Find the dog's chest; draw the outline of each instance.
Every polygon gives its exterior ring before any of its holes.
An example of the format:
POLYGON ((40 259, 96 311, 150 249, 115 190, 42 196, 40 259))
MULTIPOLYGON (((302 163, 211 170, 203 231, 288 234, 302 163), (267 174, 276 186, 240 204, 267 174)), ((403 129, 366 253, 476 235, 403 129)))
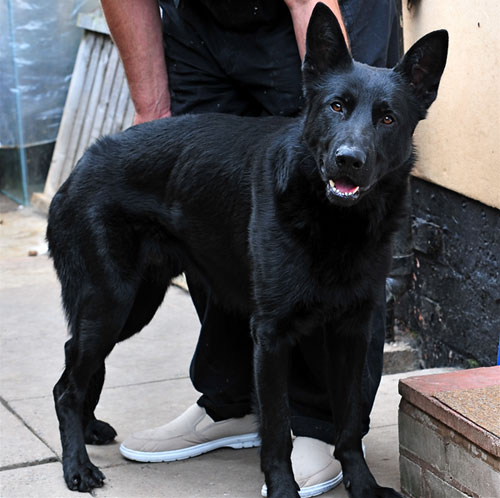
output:
POLYGON ((311 295, 306 297, 329 308, 344 310, 356 307, 363 301, 372 298, 378 287, 382 284, 387 272, 390 259, 390 247, 381 236, 380 229, 375 232, 367 219, 348 217, 341 219, 318 220, 320 222, 311 225, 308 236, 299 241, 297 245, 298 254, 302 254, 303 262, 299 271, 301 282, 311 295))
POLYGON ((358 278, 365 273, 368 265, 375 264, 377 256, 381 249, 380 229, 374 230, 371 221, 368 217, 356 216, 333 216, 323 215, 312 221, 303 236, 302 242, 305 253, 309 255, 311 270, 319 279, 329 282, 347 283, 358 278))

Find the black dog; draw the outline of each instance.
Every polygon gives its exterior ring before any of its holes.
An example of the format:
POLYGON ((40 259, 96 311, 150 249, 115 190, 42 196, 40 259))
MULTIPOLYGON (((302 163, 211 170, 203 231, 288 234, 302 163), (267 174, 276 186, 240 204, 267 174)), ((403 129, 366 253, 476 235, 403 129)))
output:
POLYGON ((390 266, 391 237, 404 210, 407 180, 413 161, 412 133, 436 96, 447 53, 448 33, 436 30, 416 43, 394 70, 378 69, 352 61, 334 15, 320 3, 312 14, 307 35, 307 53, 303 68, 307 106, 302 118, 244 118, 226 115, 195 115, 162 120, 133 127, 117 136, 104 138, 88 150, 52 202, 47 235, 59 279, 71 336, 65 347, 66 369, 53 390, 62 439, 64 476, 69 489, 84 491, 103 485, 104 475, 90 462, 84 443, 107 443, 116 435, 111 426, 93 417, 104 379, 104 362, 114 345, 141 330, 153 317, 173 277, 184 271, 206 285, 225 307, 250 319, 255 348, 254 367, 262 437, 261 461, 270 497, 298 497, 290 461, 291 446, 286 373, 289 345, 307 333, 324 334, 328 380, 336 430, 335 455, 342 464, 345 485, 352 498, 399 497, 398 492, 378 486, 364 459, 361 444, 361 374, 366 352, 375 293, 383 284, 390 266))

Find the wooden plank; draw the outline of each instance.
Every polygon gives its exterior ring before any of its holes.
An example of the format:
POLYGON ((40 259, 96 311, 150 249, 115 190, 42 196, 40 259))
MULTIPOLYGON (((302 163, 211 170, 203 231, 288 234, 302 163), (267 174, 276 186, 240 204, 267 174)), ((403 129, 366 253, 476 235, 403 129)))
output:
POLYGON ((114 122, 112 133, 115 133, 123 129, 123 125, 127 106, 130 101, 130 96, 127 82, 125 77, 123 77, 121 92, 116 112, 116 116, 114 122))
POLYGON ((107 114, 110 100, 111 93, 117 70, 117 66, 119 61, 119 53, 110 38, 105 43, 109 44, 109 59, 105 67, 105 72, 102 83, 102 87, 100 91, 100 97, 97 101, 97 103, 93 125, 90 135, 88 146, 100 137, 104 133, 102 132, 106 114, 107 114))
POLYGON ((102 35, 103 43, 101 52, 97 62, 97 69, 92 84, 92 89, 86 110, 86 114, 83 125, 76 153, 76 159, 80 158, 86 149, 90 144, 91 136, 91 132, 96 115, 97 105, 101 95, 102 85, 103 80, 106 69, 108 63, 111 50, 111 44, 109 41, 109 37, 102 35))
POLYGON ((99 59, 105 36, 101 35, 92 34, 95 38, 95 42, 90 59, 84 83, 84 87, 80 97, 79 105, 77 110, 69 143, 67 150, 64 166, 60 179, 61 183, 67 178, 74 167, 76 160, 78 148, 85 119, 86 119, 88 106, 99 59))
POLYGON ((110 34, 110 32, 103 14, 101 9, 99 7, 92 12, 86 13, 78 13, 76 25, 86 30, 101 33, 108 35, 110 34))
POLYGON ((44 194, 51 198, 62 183, 62 172, 64 168, 64 164, 67 159, 67 151, 75 121, 76 114, 79 107, 85 79, 96 39, 92 34, 87 32, 84 35, 80 44, 75 64, 61 121, 59 128, 55 146, 44 190, 44 194))
POLYGON ((118 132, 132 124, 135 111, 131 100, 124 70, 116 47, 108 36, 85 30, 79 49, 51 163, 47 180, 43 193, 34 193, 32 202, 40 210, 47 211, 52 197, 74 168, 75 164, 88 146, 99 136, 118 132))
MULTIPOLYGON (((125 78, 123 66, 119 60, 117 65, 116 72, 111 91, 108 108, 106 114, 103 126, 101 132, 103 135, 107 135, 113 132, 113 126, 115 119, 117 109, 121 92, 123 81, 125 78)), ((116 47, 113 50, 118 51, 116 47)))

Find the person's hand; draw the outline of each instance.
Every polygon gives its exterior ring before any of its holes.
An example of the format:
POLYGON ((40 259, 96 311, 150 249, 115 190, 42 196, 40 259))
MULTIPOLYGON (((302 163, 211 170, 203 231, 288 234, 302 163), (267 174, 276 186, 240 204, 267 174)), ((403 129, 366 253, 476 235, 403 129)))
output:
POLYGON ((154 73, 154 77, 142 79, 138 78, 133 81, 129 81, 129 86, 134 104, 135 112, 133 123, 135 125, 167 117, 171 117, 171 100, 168 85, 166 70, 158 70, 154 73))
POLYGON ((171 113, 170 109, 164 111, 158 112, 150 112, 140 113, 136 112, 134 116, 133 125, 137 125, 143 123, 163 118, 171 117, 171 113))
MULTIPOLYGON (((318 0, 285 0, 285 2, 290 11, 295 33, 296 40, 301 60, 304 60, 306 49, 305 43, 308 24, 313 10, 318 0)), ((350 51, 350 44, 347 30, 343 21, 341 10, 339 4, 339 0, 322 0, 332 11, 337 18, 345 39, 347 46, 350 51)))

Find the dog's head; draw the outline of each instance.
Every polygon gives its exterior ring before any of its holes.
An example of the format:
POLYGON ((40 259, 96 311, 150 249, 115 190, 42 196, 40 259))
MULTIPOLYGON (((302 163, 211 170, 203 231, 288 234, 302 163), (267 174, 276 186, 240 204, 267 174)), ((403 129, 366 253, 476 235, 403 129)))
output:
POLYGON ((397 66, 392 69, 376 68, 356 62, 351 58, 336 17, 324 4, 318 3, 313 11, 308 28, 306 42, 306 54, 303 66, 304 88, 307 102, 304 132, 304 138, 315 159, 321 178, 325 185, 326 196, 331 203, 346 206, 354 204, 373 189, 380 179, 409 160, 412 152, 412 136, 418 121, 424 118, 429 107, 436 97, 439 83, 445 66, 448 46, 448 35, 445 30, 435 31, 423 37, 412 46, 397 66))

